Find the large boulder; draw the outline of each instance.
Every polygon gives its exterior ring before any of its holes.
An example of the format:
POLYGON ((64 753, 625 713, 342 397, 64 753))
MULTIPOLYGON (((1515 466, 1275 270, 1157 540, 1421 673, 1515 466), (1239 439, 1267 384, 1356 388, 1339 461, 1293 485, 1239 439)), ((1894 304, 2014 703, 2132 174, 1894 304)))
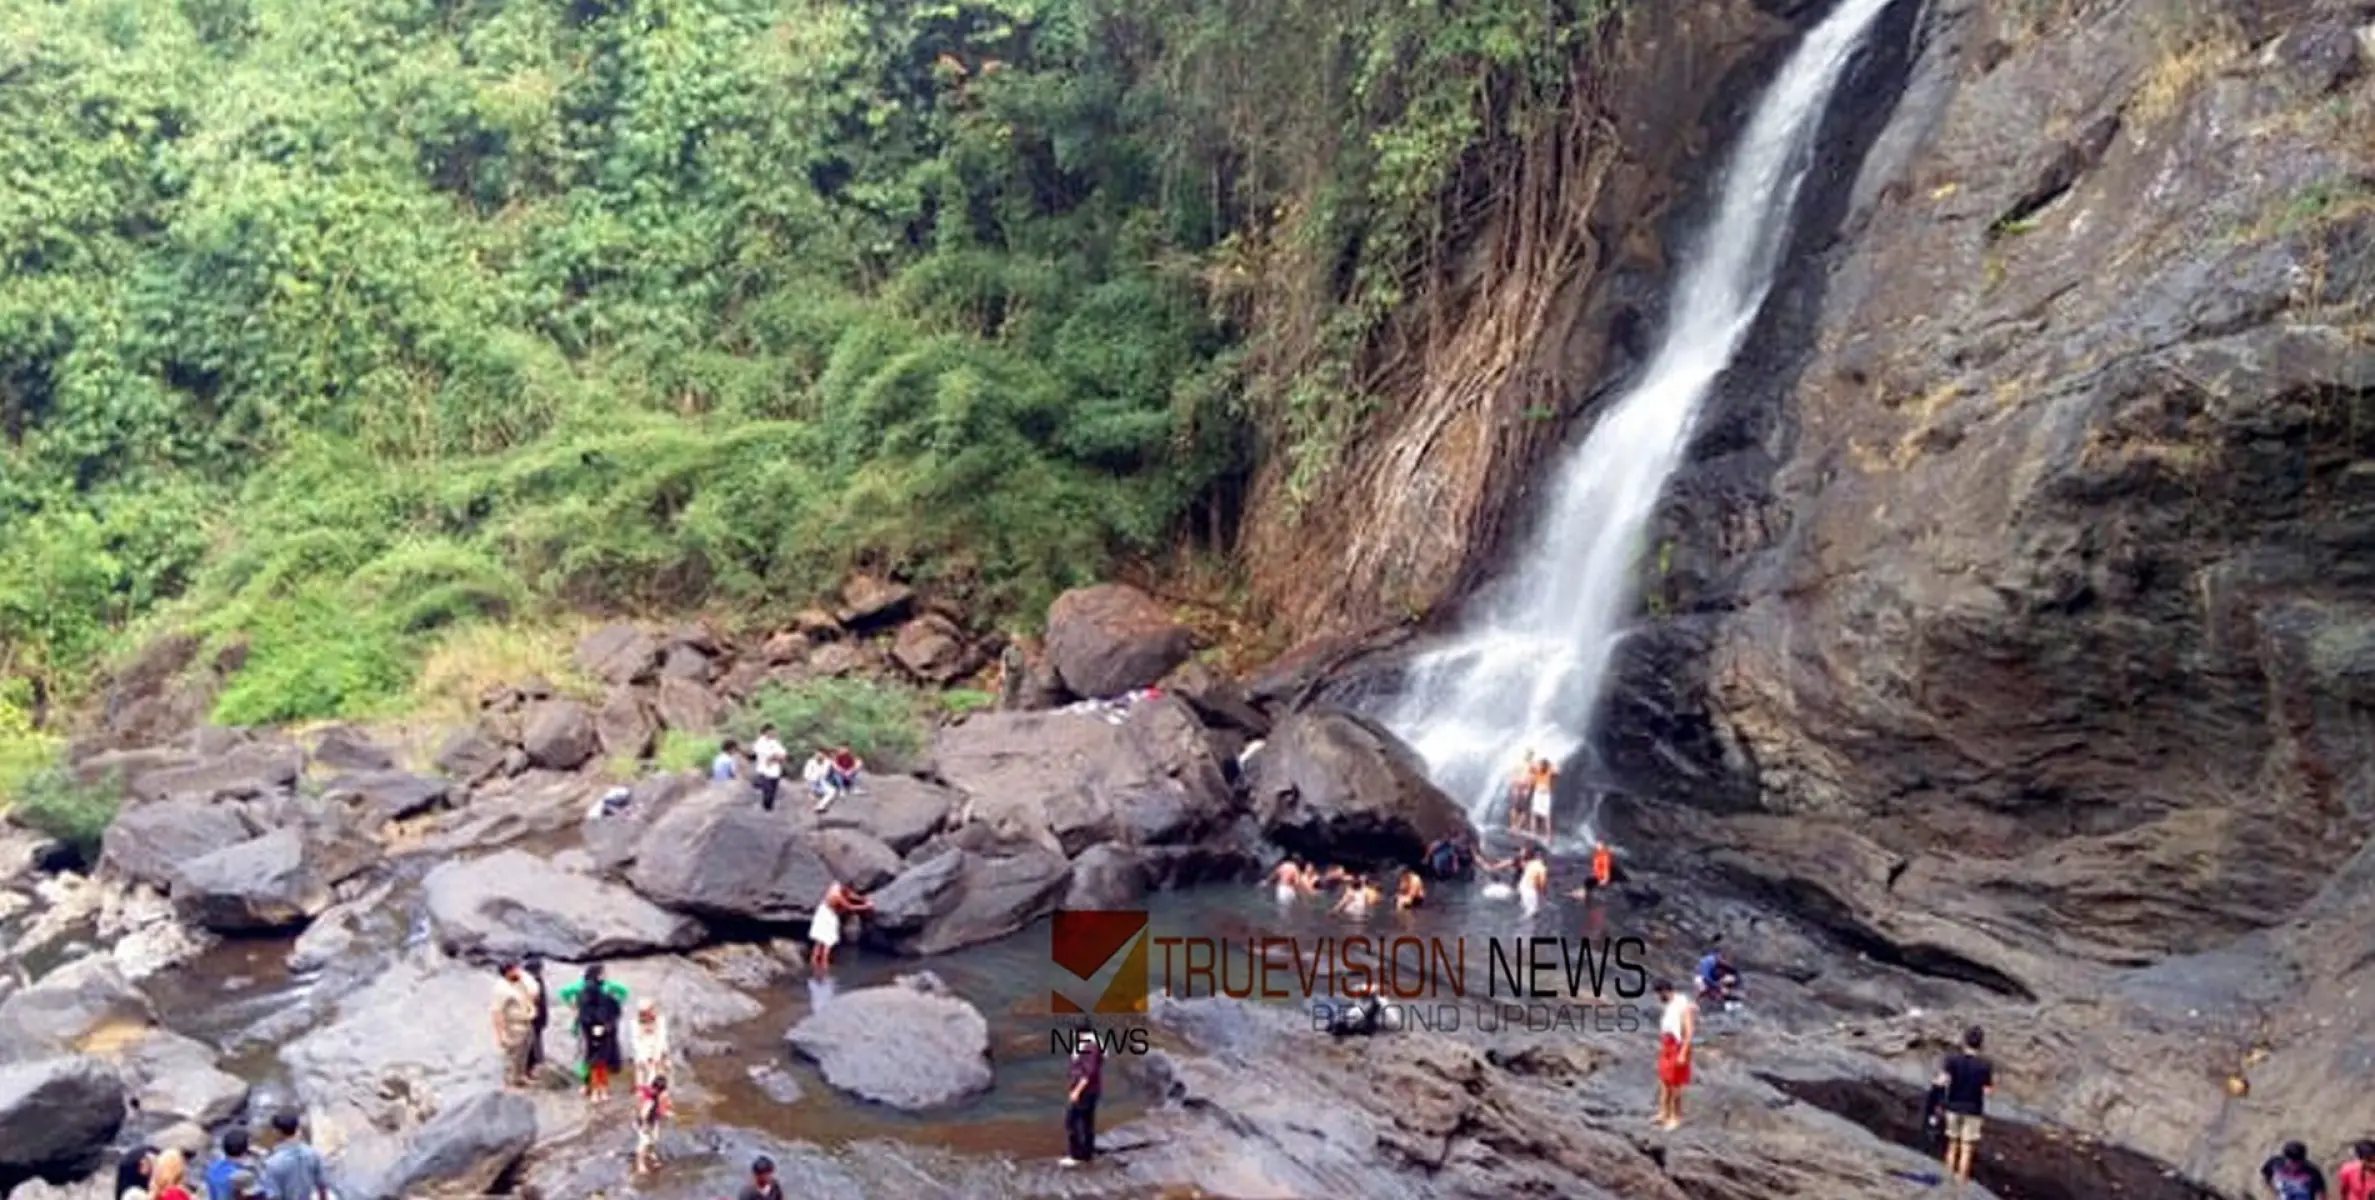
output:
POLYGON ((1048 612, 1046 655, 1065 686, 1077 695, 1100 698, 1116 696, 1157 683, 1194 652, 1193 635, 1147 594, 1125 585, 1104 584, 1063 592, 1048 612))
POLYGON ((1143 845, 1195 841, 1218 830, 1235 816, 1230 789, 1194 714, 1183 703, 1166 697, 1137 702, 1117 723, 1098 713, 1056 711, 983 713, 941 731, 933 752, 941 776, 969 796, 971 818, 1013 838, 1032 838, 1067 856, 1116 837, 1143 845))
POLYGON ((126 1119, 125 1090, 116 1072, 98 1060, 83 1056, 67 1056, 0 1067, 0 1182, 11 1183, 35 1175, 66 1180, 92 1171, 126 1119))
POLYGON ((660 658, 664 647, 658 639, 634 626, 620 624, 600 628, 582 638, 575 648, 573 657, 576 667, 587 676, 615 686, 623 686, 648 681, 660 658))
POLYGON ((1140 854, 1127 848, 1108 844, 1091 847, 1072 861, 1070 881, 1061 907, 1068 910, 1109 910, 1133 908, 1142 902, 1150 888, 1152 873, 1140 854))
POLYGON ((1298 856, 1333 862, 1417 862, 1432 841, 1472 831, 1466 814, 1456 802, 1430 782, 1415 751, 1377 724, 1345 712, 1322 709, 1293 714, 1279 724, 1248 769, 1247 788, 1255 814, 1266 836, 1298 856))
POLYGON ((131 1088, 134 1105, 147 1117, 189 1122, 211 1129, 236 1116, 247 1102, 251 1090, 248 1082, 221 1069, 214 1050, 200 1041, 159 1028, 126 1048, 121 1055, 121 1073, 131 1088))
POLYGON ((1059 854, 1033 841, 972 848, 950 846, 913 864, 872 897, 876 909, 864 925, 868 939, 902 954, 934 955, 1007 937, 1053 911, 1065 894, 1071 865, 1059 854))
POLYGON ((449 735, 435 756, 434 765, 438 771, 467 785, 474 785, 496 774, 503 769, 509 746, 480 729, 463 729, 449 735))
POLYGON ((298 927, 333 904, 332 879, 312 861, 312 851, 300 830, 285 826, 248 841, 208 853, 185 863, 171 893, 182 918, 216 932, 235 933, 261 932, 298 927))
POLYGON ((121 878, 169 890, 187 862, 253 838, 258 831, 237 806, 182 799, 129 805, 109 824, 102 837, 100 869, 121 878))
POLYGON ((691 772, 671 772, 648 776, 631 787, 626 810, 582 823, 584 846, 597 871, 609 874, 621 874, 634 863, 639 847, 651 824, 685 797, 701 789, 705 777, 691 772))
POLYGON ((655 820, 639 842, 628 878, 637 891, 663 906, 707 917, 775 922, 806 920, 834 878, 830 870, 786 812, 762 812, 747 785, 721 782, 683 800, 655 820))
POLYGON ((147 997, 128 980, 109 955, 92 955, 61 966, 0 1002, 0 1062, 38 1058, 69 1050, 88 1035, 108 1026, 140 1026, 154 1021, 156 1013, 147 997))
POLYGON ((885 844, 865 833, 851 828, 820 829, 812 839, 812 847, 839 880, 863 891, 872 891, 894 878, 903 866, 900 856, 885 844))
POLYGON ((310 756, 312 763, 342 773, 373 773, 393 770, 397 763, 389 751, 375 743, 361 730, 342 725, 323 730, 316 736, 310 756))
POLYGON ((406 820, 447 805, 453 788, 444 779, 395 771, 372 771, 343 774, 324 786, 323 799, 345 807, 364 828, 375 828, 387 822, 406 820))
POLYGON ((815 1062, 828 1084, 866 1100, 913 1112, 953 1104, 989 1090, 993 1082, 987 1021, 975 1007, 940 988, 935 978, 905 976, 895 985, 855 990, 822 1005, 786 1033, 792 1049, 815 1062))
POLYGON ((257 798, 291 791, 303 771, 306 755, 300 747, 276 740, 254 740, 232 745, 217 753, 203 754, 187 765, 151 771, 129 780, 133 797, 147 801, 182 799, 206 802, 257 798))
POLYGON ((502 1090, 481 1091, 440 1111, 409 1137, 401 1159, 369 1185, 355 1190, 370 1200, 408 1200, 412 1197, 475 1197, 490 1194, 496 1181, 510 1171, 536 1142, 538 1113, 526 1095, 502 1090))
POLYGON ((601 745, 594 717, 583 704, 570 700, 547 700, 529 709, 523 725, 521 743, 532 765, 552 770, 573 770, 592 759, 601 745))
POLYGON ((962 793, 906 775, 867 775, 860 794, 843 797, 817 819, 823 828, 845 827, 860 830, 903 855, 944 829, 965 802, 962 793))
POLYGON ((928 613, 902 625, 894 637, 891 651, 892 659, 918 681, 931 685, 944 685, 964 674, 975 662, 961 631, 953 621, 936 613, 928 613))
POLYGON ((841 591, 841 603, 833 617, 835 623, 853 629, 870 629, 891 623, 905 616, 913 608, 915 593, 910 586, 876 576, 861 574, 850 577, 841 591))
POLYGON ((726 705, 706 683, 698 679, 670 675, 662 678, 658 686, 654 705, 659 722, 669 730, 690 733, 708 733, 716 728, 725 715, 726 705))
POLYGON ((445 953, 480 962, 540 956, 553 960, 580 961, 692 948, 706 933, 697 920, 663 909, 622 886, 560 869, 542 858, 514 849, 483 857, 443 863, 429 873, 423 884, 432 930, 445 953))
POLYGON ((610 693, 595 718, 597 738, 603 754, 611 758, 632 760, 643 758, 651 752, 659 729, 658 719, 645 693, 641 689, 621 688, 610 693))

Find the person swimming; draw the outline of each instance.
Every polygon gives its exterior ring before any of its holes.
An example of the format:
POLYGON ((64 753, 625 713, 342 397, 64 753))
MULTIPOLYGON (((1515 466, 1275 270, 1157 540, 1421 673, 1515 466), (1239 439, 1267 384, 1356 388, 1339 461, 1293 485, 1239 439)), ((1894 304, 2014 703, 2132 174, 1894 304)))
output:
POLYGON ((1372 882, 1365 877, 1354 876, 1348 883, 1332 912, 1355 918, 1363 918, 1374 908, 1379 899, 1379 892, 1372 882))
POLYGON ((1291 904, 1304 890, 1304 883, 1309 867, 1289 860, 1280 863, 1272 874, 1272 881, 1277 902, 1282 905, 1291 904))
POLYGON ((1400 882, 1396 899, 1397 910, 1407 910, 1423 906, 1426 896, 1425 884, 1415 869, 1405 871, 1400 882))

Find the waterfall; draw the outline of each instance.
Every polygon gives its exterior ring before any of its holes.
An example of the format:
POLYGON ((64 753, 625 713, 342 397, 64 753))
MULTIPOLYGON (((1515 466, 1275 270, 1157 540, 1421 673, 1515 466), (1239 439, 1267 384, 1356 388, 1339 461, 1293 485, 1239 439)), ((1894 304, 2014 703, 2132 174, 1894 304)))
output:
POLYGON ((1665 483, 1680 463, 1704 399, 1739 349, 1766 298, 1792 230, 1795 204, 1831 94, 1872 26, 1893 0, 1844 0, 1810 32, 1767 88, 1723 170, 1716 210, 1683 260, 1661 339, 1637 383, 1613 403, 1559 469, 1551 504, 1512 573, 1480 594, 1452 639, 1414 660, 1403 688, 1381 717, 1424 757, 1436 782, 1483 820, 1505 800, 1506 783, 1528 750, 1564 763, 1588 747, 1609 664, 1643 576, 1644 535, 1665 483))

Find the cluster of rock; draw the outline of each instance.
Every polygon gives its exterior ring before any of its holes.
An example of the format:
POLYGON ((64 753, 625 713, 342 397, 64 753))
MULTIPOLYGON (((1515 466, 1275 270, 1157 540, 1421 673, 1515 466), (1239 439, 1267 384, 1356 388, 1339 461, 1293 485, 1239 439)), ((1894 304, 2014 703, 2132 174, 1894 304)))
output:
MULTIPOLYGON (((1415 860, 1428 841, 1466 828, 1459 806, 1426 783, 1411 752, 1376 727, 1341 711, 1284 712, 1189 661, 1194 639, 1143 593, 1106 585, 1059 600, 1041 656, 1008 655, 1004 708, 943 725, 909 772, 878 771, 822 814, 799 797, 764 812, 747 783, 653 773, 634 785, 622 812, 593 814, 607 781, 586 767, 646 753, 660 729, 714 729, 732 703, 769 681, 892 669, 924 683, 963 678, 987 662, 987 650, 902 588, 854 583, 844 604, 739 654, 703 629, 602 628, 577 647, 579 671, 611 689, 597 705, 534 681, 490 693, 474 726, 444 740, 424 773, 361 731, 340 726, 305 735, 198 727, 155 745, 127 747, 120 736, 80 743, 72 766, 85 783, 116 787, 124 798, 87 883, 18 870, 0 884, 71 890, 80 905, 54 904, 12 948, 21 955, 79 933, 94 913, 153 928, 157 947, 141 955, 88 953, 0 1001, 0 1184, 80 1178, 118 1130, 197 1144, 248 1101, 247 1084, 219 1069, 214 1049, 163 1029, 135 983, 222 935, 299 932, 291 967, 324 974, 308 1012, 293 1014, 279 1056, 358 1194, 398 1194, 490 1178, 580 1119, 574 1108, 500 1095, 491 1057, 457 1049, 450 1030, 407 1014, 483 1008, 489 961, 541 955, 564 973, 597 959, 665 993, 682 1031, 756 1017, 758 1005, 688 959, 799 931, 834 880, 874 895, 857 937, 895 955, 932 955, 1012 935, 1059 907, 1126 907, 1151 890, 1243 875, 1281 852, 1353 861, 1415 860), (420 914, 425 944, 386 929, 420 914)), ((927 1108, 959 1101, 991 1085, 987 1024, 927 976, 847 995, 788 1035, 834 1086, 886 1106, 927 1108), (887 1041, 864 1032, 888 1021, 913 1036, 887 1041)))

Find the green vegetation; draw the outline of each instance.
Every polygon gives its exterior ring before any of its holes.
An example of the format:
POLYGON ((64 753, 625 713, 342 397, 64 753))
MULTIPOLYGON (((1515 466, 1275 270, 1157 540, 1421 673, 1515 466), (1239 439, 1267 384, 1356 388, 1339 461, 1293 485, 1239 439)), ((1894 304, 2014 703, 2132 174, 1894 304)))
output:
POLYGON ((100 852, 102 835, 121 805, 121 783, 112 777, 91 785, 82 783, 63 767, 44 767, 18 783, 9 815, 22 825, 72 846, 85 863, 95 863, 100 852))
POLYGON ((792 686, 769 683, 725 721, 725 733, 747 748, 766 725, 773 725, 779 738, 796 760, 803 760, 818 747, 848 746, 876 766, 894 769, 911 762, 927 743, 924 697, 909 689, 854 679, 822 678, 792 686))
POLYGON ((374 714, 409 702, 424 654, 480 625, 529 626, 565 611, 756 610, 799 606, 860 564, 909 574, 1004 619, 1130 555, 1156 556, 1225 529, 1258 441, 1292 460, 1298 485, 1317 486, 1377 398, 1363 390, 1378 331, 1457 241, 1478 154, 1521 138, 1564 102, 1591 33, 1617 0, 833 0, 50 0, 0 11, 0 605, 0 678, 37 691, 0 694, 0 764, 44 755, 29 714, 68 706, 108 655, 167 625, 249 648, 215 715, 228 723, 374 714))

